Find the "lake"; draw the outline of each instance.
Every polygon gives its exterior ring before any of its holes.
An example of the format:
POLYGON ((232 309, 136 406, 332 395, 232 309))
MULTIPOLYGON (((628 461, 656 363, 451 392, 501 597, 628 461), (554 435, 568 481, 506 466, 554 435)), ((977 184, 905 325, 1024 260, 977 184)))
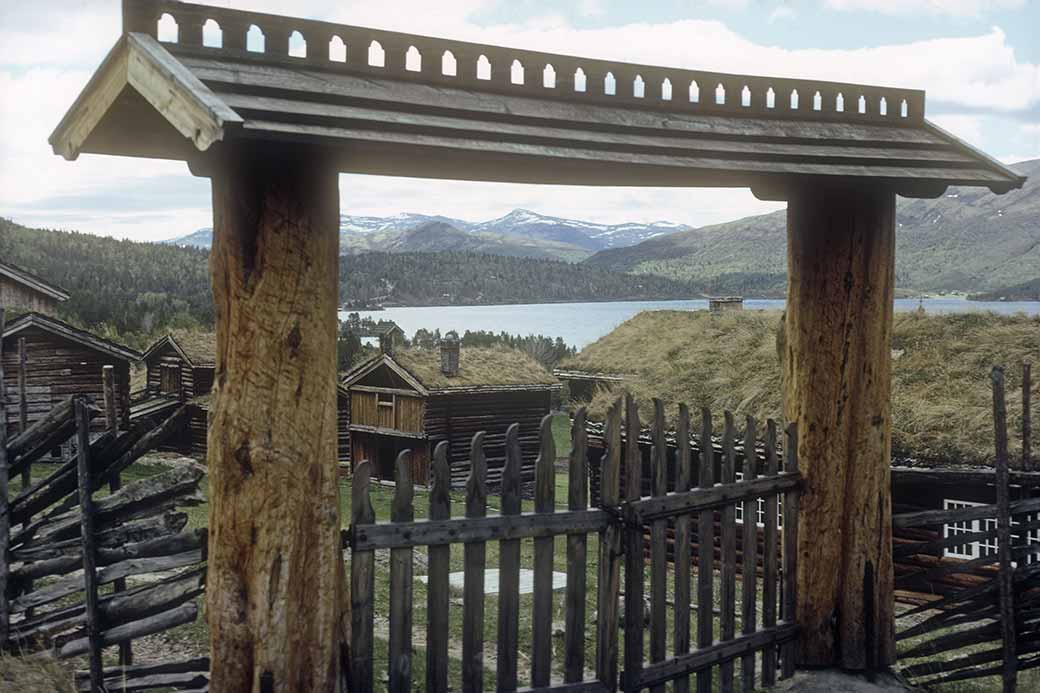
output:
MULTIPOLYGON (((358 311, 362 317, 395 321, 410 338, 419 329, 448 331, 456 330, 460 335, 467 330, 506 331, 512 334, 541 334, 552 337, 562 337, 567 344, 581 348, 609 332, 621 323, 640 312, 650 310, 707 310, 707 300, 653 301, 531 304, 480 306, 406 307, 389 308, 379 311, 358 311)), ((955 298, 930 298, 926 299, 897 299, 894 304, 897 311, 916 310, 921 303, 929 313, 946 313, 992 311, 1003 314, 1024 313, 1031 315, 1040 314, 1040 302, 981 302, 955 298)), ((747 310, 781 310, 786 302, 782 299, 746 299, 744 305, 747 310)), ((340 320, 347 318, 347 312, 340 312, 340 320)))

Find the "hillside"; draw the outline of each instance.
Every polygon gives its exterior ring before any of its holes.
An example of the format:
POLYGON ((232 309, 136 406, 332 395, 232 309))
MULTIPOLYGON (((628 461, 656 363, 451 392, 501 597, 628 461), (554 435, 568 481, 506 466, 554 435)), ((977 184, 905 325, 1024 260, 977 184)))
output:
MULTIPOLYGON (((899 199, 897 208, 896 286, 923 291, 965 290, 982 292, 1035 279, 1040 259, 1040 159, 1013 165, 1014 170, 1030 177, 1023 189, 999 196, 977 188, 950 188, 943 197, 931 200, 899 199)), ((785 283, 786 211, 777 212, 655 238, 631 247, 603 250, 585 261, 589 264, 625 272, 650 273, 681 279, 695 279, 709 287, 757 295, 782 292, 785 283)))
MULTIPOLYGON (((893 346, 893 454, 922 464, 953 461, 980 463, 991 460, 993 447, 992 409, 989 371, 995 363, 1007 366, 1009 430, 1017 432, 1012 441, 1012 456, 1020 455, 1021 407, 1020 364, 1025 360, 1040 361, 1040 317, 1000 316, 990 313, 939 315, 900 312, 895 315, 893 346)), ((779 418, 782 410, 781 370, 776 341, 780 313, 755 311, 712 317, 706 312, 658 311, 641 313, 587 347, 574 358, 563 361, 560 368, 630 374, 625 383, 646 409, 655 395, 665 400, 670 417, 681 400, 693 407, 709 406, 718 416, 727 408, 739 414, 779 418)), ((594 416, 601 417, 616 393, 600 392, 590 405, 594 416)), ((1040 395, 1040 382, 1034 381, 1034 402, 1040 395)), ((647 421, 651 411, 640 412, 647 421)))
MULTIPOLYGON (((660 235, 689 230, 688 226, 670 222, 603 224, 543 215, 527 210, 517 209, 499 218, 480 222, 473 222, 441 216, 404 213, 388 217, 340 215, 341 253, 370 252, 449 251, 454 250, 579 261, 602 249, 629 246, 660 235)), ((164 242, 170 244, 209 248, 212 241, 212 229, 206 228, 164 242)))
POLYGON ((1012 286, 993 290, 993 291, 970 295, 968 299, 983 301, 1040 301, 1040 277, 1012 286))
MULTIPOLYGON (((72 298, 61 307, 63 317, 92 329, 104 327, 122 338, 148 335, 180 326, 211 325, 214 318, 206 249, 124 241, 89 234, 31 229, 0 218, 0 258, 67 288, 72 298)), ((442 252, 417 252, 424 234, 397 253, 373 252, 340 257, 340 301, 375 301, 413 305, 579 301, 700 297, 697 285, 654 276, 635 277, 599 268, 546 259, 471 252, 470 235, 446 229, 432 230, 458 242, 457 250, 442 252)))

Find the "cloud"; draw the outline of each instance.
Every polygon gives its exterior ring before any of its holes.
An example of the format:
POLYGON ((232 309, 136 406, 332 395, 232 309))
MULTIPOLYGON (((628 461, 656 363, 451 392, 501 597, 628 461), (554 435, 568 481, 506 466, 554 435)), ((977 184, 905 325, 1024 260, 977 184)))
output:
POLYGON ((797 16, 796 11, 789 6, 785 5, 780 5, 772 10, 768 18, 769 23, 790 20, 797 16))
POLYGON ((1025 0, 825 0, 824 4, 831 9, 849 11, 865 10, 891 15, 912 15, 919 14, 948 15, 958 17, 978 17, 995 11, 1019 9, 1025 5, 1025 0))

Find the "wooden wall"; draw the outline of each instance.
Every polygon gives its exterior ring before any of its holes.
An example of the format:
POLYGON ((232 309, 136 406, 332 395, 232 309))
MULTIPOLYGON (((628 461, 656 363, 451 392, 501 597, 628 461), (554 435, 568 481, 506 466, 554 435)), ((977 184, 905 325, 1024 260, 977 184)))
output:
POLYGON ((451 466, 453 487, 463 487, 469 473, 469 453, 472 436, 479 431, 486 431, 485 452, 488 469, 488 486, 498 488, 505 459, 505 432, 512 423, 520 424, 520 444, 523 457, 520 477, 525 484, 534 480, 534 463, 538 453, 538 432, 540 421, 550 410, 550 393, 547 389, 499 393, 470 393, 431 395, 427 402, 425 430, 429 438, 431 451, 442 439, 449 442, 449 461, 451 466))
POLYGON ((394 480, 394 467, 397 455, 404 450, 412 450, 412 479, 414 484, 425 485, 429 482, 429 449, 427 441, 418 439, 354 431, 350 435, 351 458, 357 462, 368 461, 372 463, 374 479, 394 480))
POLYGON ((389 393, 380 393, 352 390, 351 395, 350 415, 352 424, 362 425, 413 433, 422 433, 424 429, 424 400, 419 396, 411 396, 389 393))
POLYGON ((8 277, 0 275, 0 307, 25 311, 32 311, 52 315, 56 312, 58 303, 56 299, 33 290, 20 283, 14 281, 8 277))
POLYGON ((176 394, 174 393, 163 393, 161 375, 163 365, 176 365, 180 370, 180 396, 184 399, 189 399, 197 394, 205 394, 211 389, 213 380, 212 369, 193 369, 184 359, 179 356, 172 346, 167 345, 150 356, 146 361, 147 375, 147 387, 149 394, 176 394), (205 370, 209 370, 208 385, 204 391, 199 391, 195 383, 196 373, 205 370))
MULTIPOLYGON (((117 415, 121 421, 128 418, 130 367, 127 361, 109 356, 36 327, 29 327, 5 339, 3 346, 4 382, 9 403, 9 434, 16 431, 19 418, 18 363, 18 337, 24 337, 26 342, 28 419, 30 424, 41 418, 54 406, 71 395, 82 394, 89 396, 100 406, 103 401, 102 368, 106 365, 114 365, 115 377, 117 415)), ((94 422, 97 427, 103 427, 103 420, 99 418, 94 422)))
POLYGON ((340 465, 345 466, 350 466, 351 462, 351 436, 349 428, 350 424, 351 406, 351 396, 347 393, 337 392, 337 460, 340 465))

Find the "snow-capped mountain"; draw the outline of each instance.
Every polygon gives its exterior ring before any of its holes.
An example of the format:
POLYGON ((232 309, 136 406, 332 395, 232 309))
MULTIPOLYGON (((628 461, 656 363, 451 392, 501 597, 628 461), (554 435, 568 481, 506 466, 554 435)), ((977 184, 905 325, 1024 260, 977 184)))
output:
MULTIPOLYGON (((558 257, 576 261, 603 249, 627 247, 658 236, 689 230, 689 226, 671 222, 604 224, 538 214, 529 210, 517 209, 501 217, 483 222, 473 222, 441 216, 405 213, 384 217, 340 215, 341 250, 345 253, 387 250, 391 252, 414 248, 419 241, 415 232, 423 233, 425 229, 436 229, 439 237, 446 238, 446 227, 475 236, 473 246, 483 252, 558 257), (401 242, 406 235, 408 242, 401 242), (514 246, 523 248, 521 253, 514 246)), ((213 230, 204 228, 164 243, 210 248, 213 230)), ((431 238, 420 244, 427 250, 439 250, 437 239, 431 238)), ((443 249, 458 248, 457 242, 453 242, 443 249)))

